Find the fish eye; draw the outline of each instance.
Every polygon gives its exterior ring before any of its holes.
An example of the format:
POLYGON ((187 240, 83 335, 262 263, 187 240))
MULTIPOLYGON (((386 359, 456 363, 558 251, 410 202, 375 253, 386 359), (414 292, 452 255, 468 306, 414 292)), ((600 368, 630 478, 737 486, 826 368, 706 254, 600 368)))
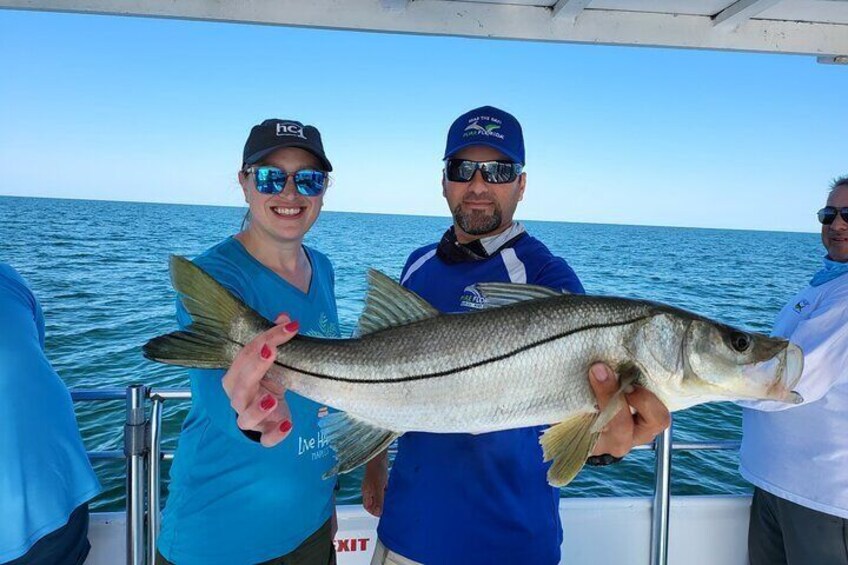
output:
POLYGON ((733 348, 738 352, 743 352, 747 351, 750 347, 751 343, 751 338, 746 334, 738 331, 732 333, 730 337, 730 342, 733 348))

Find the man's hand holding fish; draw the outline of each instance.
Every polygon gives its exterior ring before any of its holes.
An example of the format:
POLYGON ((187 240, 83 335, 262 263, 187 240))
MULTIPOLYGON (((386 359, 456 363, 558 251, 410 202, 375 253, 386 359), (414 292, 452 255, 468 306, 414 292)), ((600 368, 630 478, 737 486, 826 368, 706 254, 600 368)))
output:
MULTIPOLYGON (((660 433, 670 425, 670 415, 668 410, 656 396, 644 388, 636 386, 631 392, 625 394, 627 406, 623 405, 617 414, 603 430, 592 452, 593 457, 608 454, 616 458, 624 457, 633 447, 651 442, 660 433)), ((591 386, 596 398, 601 413, 614 398, 620 387, 617 375, 603 363, 597 363, 590 368, 589 374, 591 386)))

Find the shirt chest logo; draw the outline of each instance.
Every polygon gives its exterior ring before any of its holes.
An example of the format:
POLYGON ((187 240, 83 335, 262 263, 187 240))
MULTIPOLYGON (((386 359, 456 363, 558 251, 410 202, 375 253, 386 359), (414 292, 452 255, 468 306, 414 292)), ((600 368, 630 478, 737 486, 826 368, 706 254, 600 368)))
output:
POLYGON ((811 303, 805 299, 801 299, 798 303, 795 304, 794 309, 796 313, 802 313, 804 309, 808 307, 811 303))
POLYGON ((326 314, 322 312, 320 315, 317 328, 306 332, 301 332, 302 334, 310 337, 329 338, 337 338, 342 336, 337 325, 328 318, 326 314))
POLYGON ((476 289, 474 285, 472 285, 465 288, 460 298, 460 306, 471 309, 482 309, 486 307, 486 298, 476 289))
POLYGON ((306 437, 298 435, 298 457, 307 456, 313 461, 324 459, 330 455, 330 446, 329 441, 323 433, 319 431, 314 435, 306 437))

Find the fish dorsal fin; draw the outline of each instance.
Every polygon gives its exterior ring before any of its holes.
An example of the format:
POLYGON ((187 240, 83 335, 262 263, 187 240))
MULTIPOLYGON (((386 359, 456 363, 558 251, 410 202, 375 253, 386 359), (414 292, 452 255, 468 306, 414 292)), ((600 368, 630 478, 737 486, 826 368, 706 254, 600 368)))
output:
POLYGON ((547 287, 533 285, 509 283, 479 283, 473 286, 485 299, 481 305, 484 308, 494 308, 529 300, 559 296, 567 293, 554 290, 547 287))
POLYGON ((401 325, 438 316, 439 312, 423 299, 413 292, 405 288, 378 270, 368 269, 368 288, 365 301, 365 308, 359 320, 357 335, 361 336, 390 327, 401 325))

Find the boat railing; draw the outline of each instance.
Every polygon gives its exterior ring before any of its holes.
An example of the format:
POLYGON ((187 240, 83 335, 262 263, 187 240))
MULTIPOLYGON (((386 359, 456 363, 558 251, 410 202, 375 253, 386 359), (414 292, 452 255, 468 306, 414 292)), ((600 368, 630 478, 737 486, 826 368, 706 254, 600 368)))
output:
MULTIPOLYGON (((161 501, 160 465, 163 460, 172 460, 175 452, 161 448, 162 416, 165 402, 169 400, 191 400, 191 389, 150 387, 135 384, 123 389, 72 389, 71 396, 74 401, 126 400, 126 412, 122 451, 95 451, 87 453, 91 460, 126 459, 126 541, 128 565, 152 565, 155 561, 160 521, 161 501)), ((734 450, 739 449, 740 441, 684 442, 672 443, 670 427, 649 444, 638 446, 634 450, 654 450, 655 457, 654 489, 651 532, 651 565, 667 565, 668 559, 671 459, 671 451, 734 450)))

